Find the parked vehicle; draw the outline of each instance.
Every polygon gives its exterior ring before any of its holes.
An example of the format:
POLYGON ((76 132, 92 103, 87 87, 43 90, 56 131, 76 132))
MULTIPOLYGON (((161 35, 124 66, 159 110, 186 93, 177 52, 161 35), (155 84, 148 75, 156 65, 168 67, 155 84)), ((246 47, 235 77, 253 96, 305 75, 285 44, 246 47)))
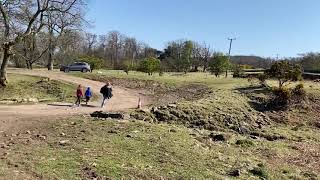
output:
POLYGON ((76 62, 72 64, 67 66, 65 65, 61 65, 60 70, 61 71, 67 72, 72 71, 90 72, 91 72, 91 69, 89 64, 84 62, 76 62))

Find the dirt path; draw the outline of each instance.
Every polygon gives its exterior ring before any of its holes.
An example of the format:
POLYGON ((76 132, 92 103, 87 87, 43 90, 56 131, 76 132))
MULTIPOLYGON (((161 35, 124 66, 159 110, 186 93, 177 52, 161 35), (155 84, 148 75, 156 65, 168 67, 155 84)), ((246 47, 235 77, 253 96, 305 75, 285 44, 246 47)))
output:
MULTIPOLYGON (((70 107, 71 104, 65 103, 42 104, 28 105, 0 105, 0 131, 5 131, 20 125, 25 125, 35 123, 40 119, 55 119, 58 117, 64 117, 68 116, 75 115, 87 114, 98 110, 102 110, 99 106, 100 106, 100 102, 92 102, 90 107, 70 107)), ((43 70, 30 70, 14 69, 10 69, 8 72, 10 73, 28 75, 46 77, 56 80, 68 82, 76 84, 80 84, 84 86, 90 86, 95 94, 99 94, 100 89, 104 84, 104 83, 81 78, 72 76, 61 72, 50 72, 43 70)), ((139 92, 132 90, 117 87, 113 87, 114 96, 103 110, 114 111, 124 111, 136 107, 139 97, 139 92)))

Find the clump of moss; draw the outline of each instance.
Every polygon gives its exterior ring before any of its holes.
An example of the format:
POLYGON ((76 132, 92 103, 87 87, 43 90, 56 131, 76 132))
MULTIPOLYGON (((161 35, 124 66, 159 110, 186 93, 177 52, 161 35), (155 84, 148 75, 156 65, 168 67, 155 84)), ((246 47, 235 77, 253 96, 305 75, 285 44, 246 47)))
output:
POLYGON ((236 141, 236 145, 238 145, 244 147, 249 147, 254 146, 254 144, 251 140, 247 139, 240 139, 242 140, 238 140, 236 141))

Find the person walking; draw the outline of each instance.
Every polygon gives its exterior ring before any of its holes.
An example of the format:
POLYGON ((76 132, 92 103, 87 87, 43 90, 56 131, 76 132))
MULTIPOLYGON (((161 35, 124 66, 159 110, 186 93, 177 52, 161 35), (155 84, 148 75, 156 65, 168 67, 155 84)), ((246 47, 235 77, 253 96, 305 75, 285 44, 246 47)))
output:
POLYGON ((90 100, 92 96, 92 92, 90 88, 91 87, 87 87, 86 91, 85 91, 86 105, 88 105, 88 103, 90 100))
POLYGON ((112 86, 110 82, 107 82, 106 85, 101 88, 100 92, 103 96, 101 107, 102 108, 104 107, 105 103, 105 101, 111 99, 113 95, 112 92, 112 86))
POLYGON ((82 87, 80 84, 77 89, 76 94, 77 99, 75 103, 75 105, 77 105, 79 107, 81 103, 81 99, 83 96, 83 92, 82 87))

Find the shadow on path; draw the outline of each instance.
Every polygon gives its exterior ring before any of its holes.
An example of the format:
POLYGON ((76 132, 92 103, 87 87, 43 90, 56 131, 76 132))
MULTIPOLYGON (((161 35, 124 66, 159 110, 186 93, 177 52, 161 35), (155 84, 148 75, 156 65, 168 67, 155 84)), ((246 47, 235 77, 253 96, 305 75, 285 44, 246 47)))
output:
MULTIPOLYGON (((76 107, 76 105, 72 104, 47 104, 48 106, 61 107, 76 107)), ((81 104, 81 107, 96 108, 100 107, 99 106, 89 105, 81 104)))

